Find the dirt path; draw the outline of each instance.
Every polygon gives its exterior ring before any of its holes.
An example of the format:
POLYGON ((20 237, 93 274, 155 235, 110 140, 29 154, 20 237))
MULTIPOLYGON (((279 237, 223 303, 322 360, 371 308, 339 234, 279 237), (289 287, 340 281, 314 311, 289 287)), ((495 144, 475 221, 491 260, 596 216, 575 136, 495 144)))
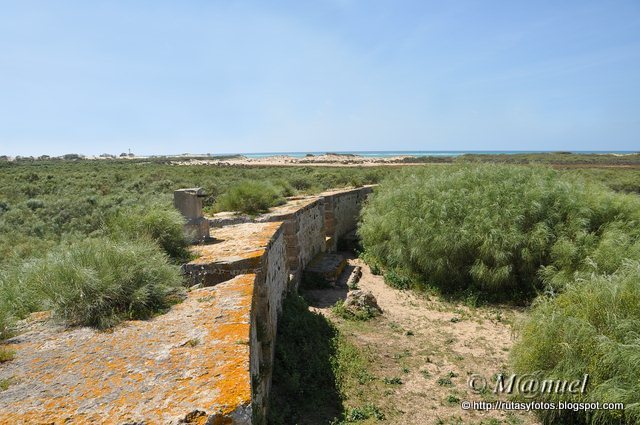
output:
MULTIPOLYGON (((469 375, 479 374, 491 381, 494 374, 506 370, 509 350, 513 342, 512 324, 522 313, 511 307, 476 307, 447 302, 433 296, 395 289, 385 284, 383 278, 372 274, 369 268, 360 259, 350 259, 349 264, 336 289, 307 292, 313 309, 329 317, 350 341, 361 349, 369 359, 370 373, 376 378, 363 389, 350 392, 346 403, 351 406, 375 405, 385 414, 385 423, 410 424, 536 424, 535 415, 519 412, 461 410, 461 401, 493 401, 498 399, 491 391, 476 395, 468 386, 469 375), (358 286, 373 293, 384 313, 381 317, 365 322, 346 321, 334 315, 330 307, 338 299, 344 299, 349 269, 356 265, 362 266, 363 274, 358 286)), ((376 423, 377 419, 371 418, 363 423, 376 423)))

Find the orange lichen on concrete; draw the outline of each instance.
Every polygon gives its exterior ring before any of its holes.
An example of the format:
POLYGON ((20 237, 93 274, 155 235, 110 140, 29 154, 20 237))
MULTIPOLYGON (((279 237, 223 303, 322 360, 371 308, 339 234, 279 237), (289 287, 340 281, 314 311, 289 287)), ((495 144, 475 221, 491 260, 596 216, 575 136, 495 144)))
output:
POLYGON ((369 185, 365 185, 358 187, 354 188, 340 189, 333 189, 325 191, 316 196, 323 197, 337 195, 346 195, 352 193, 362 192, 370 191, 378 185, 374 184, 371 184, 369 185))
POLYGON ((9 341, 17 350, 16 359, 0 366, 0 379, 11 378, 11 384, 7 390, 0 392, 0 424, 124 423, 167 424, 186 420, 190 423, 232 423, 229 415, 241 411, 250 417, 251 389, 249 341, 252 303, 255 274, 241 275, 212 287, 190 291, 186 300, 166 313, 151 320, 126 322, 109 332, 101 332, 88 328, 65 329, 50 322, 37 321, 29 323, 25 332, 9 341))
POLYGON ((213 263, 226 263, 253 258, 255 258, 257 262, 264 253, 266 248, 271 240, 282 224, 281 222, 268 222, 266 223, 247 223, 211 229, 210 235, 214 242, 206 245, 197 245, 192 248, 192 252, 200 257, 188 263, 191 265, 209 265, 213 263))
POLYGON ((301 211, 311 206, 317 202, 321 198, 317 196, 308 196, 301 198, 297 199, 293 199, 282 205, 271 208, 270 211, 262 216, 261 219, 265 219, 269 217, 277 217, 284 216, 296 213, 301 211))

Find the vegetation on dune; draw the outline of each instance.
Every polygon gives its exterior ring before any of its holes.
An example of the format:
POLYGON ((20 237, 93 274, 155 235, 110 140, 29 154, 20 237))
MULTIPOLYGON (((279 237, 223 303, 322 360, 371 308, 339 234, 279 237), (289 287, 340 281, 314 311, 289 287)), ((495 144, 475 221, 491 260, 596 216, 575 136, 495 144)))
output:
POLYGON ((640 153, 624 154, 577 153, 567 152, 539 152, 537 153, 514 153, 504 154, 500 153, 490 154, 469 153, 457 156, 425 156, 409 157, 396 161, 403 163, 453 163, 458 164, 481 163, 524 164, 544 164, 565 167, 622 166, 636 166, 640 165, 640 153))
POLYGON ((37 309, 54 308, 57 316, 67 322, 103 327, 122 319, 147 317, 167 305, 158 295, 177 284, 175 267, 168 265, 164 252, 174 264, 189 259, 183 232, 183 218, 172 206, 172 191, 179 188, 201 186, 208 194, 204 205, 211 210, 226 202, 237 203, 237 208, 252 213, 264 210, 294 193, 313 193, 330 188, 350 185, 356 180, 360 183, 373 183, 388 172, 382 168, 291 168, 275 167, 177 166, 165 159, 143 161, 131 160, 87 161, 70 158, 74 160, 35 160, 0 161, 0 340, 10 336, 16 320, 37 309), (111 267, 117 259, 123 266, 111 267), (43 277, 51 274, 56 271, 50 280, 43 277), (84 266, 73 266, 76 261, 84 266))
POLYGON ((465 154, 455 158, 455 162, 460 163, 483 163, 490 162, 512 164, 540 164, 579 165, 593 166, 604 165, 640 165, 640 153, 626 154, 622 155, 618 154, 595 154, 564 152, 558 152, 523 153, 507 154, 465 154))
POLYGON ((145 209, 138 207, 122 208, 105 217, 103 225, 82 238, 80 232, 61 235, 61 243, 50 239, 47 250, 23 259, 16 256, 6 263, 0 273, 0 339, 10 336, 16 320, 24 317, 31 312, 51 309, 57 318, 70 325, 86 325, 102 328, 114 325, 123 319, 138 319, 147 318, 168 306, 168 295, 176 291, 182 281, 178 268, 169 262, 178 262, 188 257, 187 244, 183 234, 184 219, 177 211, 150 205, 145 209))
POLYGON ((266 182, 256 181, 244 181, 230 188, 216 200, 215 208, 219 211, 234 211, 243 212, 249 214, 255 214, 265 212, 270 208, 285 203, 284 192, 285 188, 274 185, 266 182))
POLYGON ((135 207, 117 212, 107 219, 107 227, 110 235, 116 239, 139 240, 149 240, 156 243, 169 257, 178 262, 189 258, 188 243, 185 237, 183 228, 185 220, 177 210, 156 205, 145 208, 135 207))
MULTIPOLYGON (((622 234, 633 235, 639 215, 640 205, 637 198, 614 193, 599 184, 562 176, 557 172, 546 168, 484 165, 459 167, 436 170, 432 169, 407 170, 383 182, 369 201, 363 213, 361 226, 359 230, 368 259, 383 266, 390 276, 388 280, 405 288, 412 284, 436 286, 449 293, 469 289, 491 296, 526 299, 545 289, 558 290, 574 279, 575 273, 597 269, 614 270, 620 259, 609 258, 604 252, 614 239, 622 234)), ((632 243, 637 236, 631 236, 627 243, 632 243)))
POLYGON ((98 161, 23 160, 14 162, 0 161, 0 267, 16 258, 23 259, 42 256, 62 241, 71 241, 102 234, 105 223, 120 211, 157 209, 172 210, 172 191, 187 187, 203 187, 208 195, 204 202, 206 210, 211 211, 217 199, 243 181, 261 182, 277 188, 281 197, 297 193, 316 193, 329 188, 376 182, 390 171, 386 168, 358 167, 349 168, 327 167, 239 167, 200 165, 178 166, 166 161, 104 160, 98 161))
POLYGON ((572 170, 564 173, 578 175, 584 178, 600 182, 615 191, 620 192, 640 194, 640 170, 636 169, 621 169, 599 168, 583 168, 585 169, 572 170))
POLYGON ((178 267, 169 264, 167 258, 154 244, 129 241, 117 241, 107 238, 93 238, 66 246, 62 246, 42 258, 29 261, 12 268, 2 275, 0 290, 6 307, 17 316, 23 317, 30 312, 50 309, 57 318, 70 325, 83 325, 105 328, 113 325, 124 319, 144 319, 169 306, 171 294, 178 295, 182 280, 178 267))
POLYGON ((526 322, 522 327, 520 341, 513 347, 512 356, 515 371, 522 374, 536 373, 543 379, 580 379, 586 374, 590 375, 586 394, 564 395, 542 394, 538 396, 548 401, 605 402, 625 402, 625 410, 598 410, 587 413, 568 410, 539 411, 545 424, 640 424, 640 306, 640 261, 627 262, 613 275, 595 275, 569 285, 564 293, 555 298, 541 297, 537 302, 526 322))

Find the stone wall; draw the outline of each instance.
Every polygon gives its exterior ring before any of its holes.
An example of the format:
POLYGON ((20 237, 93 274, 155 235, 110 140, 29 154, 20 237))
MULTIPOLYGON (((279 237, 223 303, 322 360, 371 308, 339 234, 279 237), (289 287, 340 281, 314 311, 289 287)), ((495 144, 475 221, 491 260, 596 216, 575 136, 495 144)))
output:
POLYGON ((259 423, 266 413, 267 402, 271 384, 271 371, 274 358, 278 316, 287 291, 297 289, 302 277, 302 270, 319 254, 326 251, 335 251, 340 238, 356 228, 362 203, 372 191, 371 185, 359 188, 326 192, 316 196, 293 199, 286 204, 272 209, 269 213, 254 217, 224 213, 209 218, 212 239, 219 243, 193 248, 201 257, 185 266, 185 271, 192 276, 192 283, 212 284, 239 274, 253 272, 257 274, 251 317, 251 351, 250 368, 252 387, 252 404, 255 423, 259 423))
POLYGON ((323 194, 325 206, 324 210, 325 216, 325 225, 327 240, 329 246, 328 251, 336 251, 339 239, 356 228, 363 203, 366 198, 373 190, 373 186, 363 186, 365 187, 343 191, 333 191, 323 194))
POLYGON ((290 277, 284 228, 286 223, 281 221, 271 221, 258 223, 246 223, 215 228, 211 232, 212 244, 194 246, 193 250, 199 257, 182 267, 192 284, 204 286, 216 285, 229 279, 255 272, 255 278, 250 309, 249 366, 247 373, 251 389, 251 409, 254 423, 261 423, 266 414, 267 400, 271 385, 272 366, 275 352, 275 341, 277 330, 277 321, 282 308, 283 297, 286 295, 290 277))
POLYGON ((275 221, 282 221, 284 225, 287 261, 291 275, 290 279, 291 289, 297 289, 301 279, 303 268, 317 255, 326 250, 324 211, 324 198, 312 198, 311 199, 297 200, 275 209, 270 213, 263 216, 258 220, 275 221))
POLYGON ((252 403, 254 407, 254 418, 263 418, 266 414, 267 398, 270 391, 274 357, 278 318, 282 310, 282 304, 283 298, 286 294, 289 280, 289 270, 286 258, 286 250, 284 233, 281 226, 269 245, 263 258, 262 267, 257 276, 252 307, 252 320, 250 352, 250 370, 252 386, 252 403))

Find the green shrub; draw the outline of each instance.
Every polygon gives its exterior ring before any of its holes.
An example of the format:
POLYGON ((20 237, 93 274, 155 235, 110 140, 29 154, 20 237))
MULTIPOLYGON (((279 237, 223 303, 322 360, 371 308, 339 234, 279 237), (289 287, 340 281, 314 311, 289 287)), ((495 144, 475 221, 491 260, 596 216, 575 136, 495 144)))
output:
POLYGON ((119 238, 126 238, 132 240, 150 238, 154 241, 172 258, 179 261, 189 258, 188 243, 184 235, 184 218, 178 211, 172 208, 164 208, 160 206, 151 206, 145 209, 139 208, 133 208, 120 211, 108 220, 108 227, 111 234, 119 238))
POLYGON ((10 378, 2 378, 4 379, 0 379, 0 391, 6 391, 12 383, 12 379, 10 378))
POLYGON ((389 285, 397 289, 410 289, 412 286, 411 280, 407 276, 397 272, 393 268, 384 273, 384 281, 389 285))
POLYGON ((343 423, 350 423, 363 421, 372 418, 380 421, 385 419, 385 416, 380 409, 376 406, 372 404, 367 404, 360 407, 355 407, 348 410, 345 414, 345 419, 343 423))
POLYGON ((383 182, 365 205, 359 231, 367 256, 398 275, 386 279, 405 288, 413 280, 448 291, 475 289, 491 296, 517 298, 530 297, 547 285, 556 290, 572 280, 575 272, 592 268, 585 260, 599 245, 602 233, 606 229, 616 227, 631 235, 630 243, 638 238, 637 220, 640 204, 637 198, 617 194, 598 184, 563 177, 551 169, 533 167, 468 165, 437 170, 428 169, 406 170, 383 182))
POLYGON ((279 178, 271 181, 271 182, 277 189, 281 196, 286 197, 293 196, 296 192, 296 190, 289 181, 283 178, 279 178))
POLYGON ((85 240, 68 246, 63 246, 41 259, 31 260, 3 276, 2 295, 12 300, 12 310, 23 315, 33 310, 52 309, 55 316, 70 325, 86 325, 104 329, 124 319, 145 319, 170 305, 169 295, 177 292, 181 285, 181 278, 178 267, 168 264, 166 256, 153 244, 143 242, 115 241, 105 238, 85 240))
MULTIPOLYGON (((2 302, 0 302, 0 341, 7 338, 11 336, 13 331, 14 325, 14 320, 13 315, 9 306, 2 302)), ((0 296, 2 293, 0 290, 0 296)))
POLYGON ((39 260, 35 259, 25 262, 15 261, 5 266, 0 272, 0 340, 13 336, 15 329, 15 325, 17 320, 24 318, 31 312, 45 309, 42 301, 42 293, 35 291, 35 287, 28 285, 25 278, 31 271, 39 260))
POLYGON ((559 410, 540 411, 544 424, 566 423, 587 424, 623 424, 640 423, 640 292, 640 261, 628 262, 612 276, 593 276, 568 286, 564 293, 554 298, 542 296, 535 304, 530 315, 520 329, 521 337, 512 350, 512 363, 515 371, 522 374, 535 373, 546 379, 562 379, 573 380, 582 378, 584 374, 590 374, 586 394, 581 395, 553 397, 547 394, 547 401, 570 400, 580 402, 624 402, 626 407, 624 411, 600 410, 588 413, 559 410))
POLYGON ((216 209, 220 211, 235 211, 250 214, 255 214, 268 211, 271 207, 279 205, 286 202, 282 194, 282 189, 269 183, 258 181, 245 181, 231 188, 217 199, 216 204, 216 209))
POLYGON ((343 300, 338 300, 332 308, 332 312, 336 315, 346 320, 359 321, 367 321, 371 319, 380 315, 379 311, 373 309, 366 306, 361 310, 351 310, 346 308, 343 300))

